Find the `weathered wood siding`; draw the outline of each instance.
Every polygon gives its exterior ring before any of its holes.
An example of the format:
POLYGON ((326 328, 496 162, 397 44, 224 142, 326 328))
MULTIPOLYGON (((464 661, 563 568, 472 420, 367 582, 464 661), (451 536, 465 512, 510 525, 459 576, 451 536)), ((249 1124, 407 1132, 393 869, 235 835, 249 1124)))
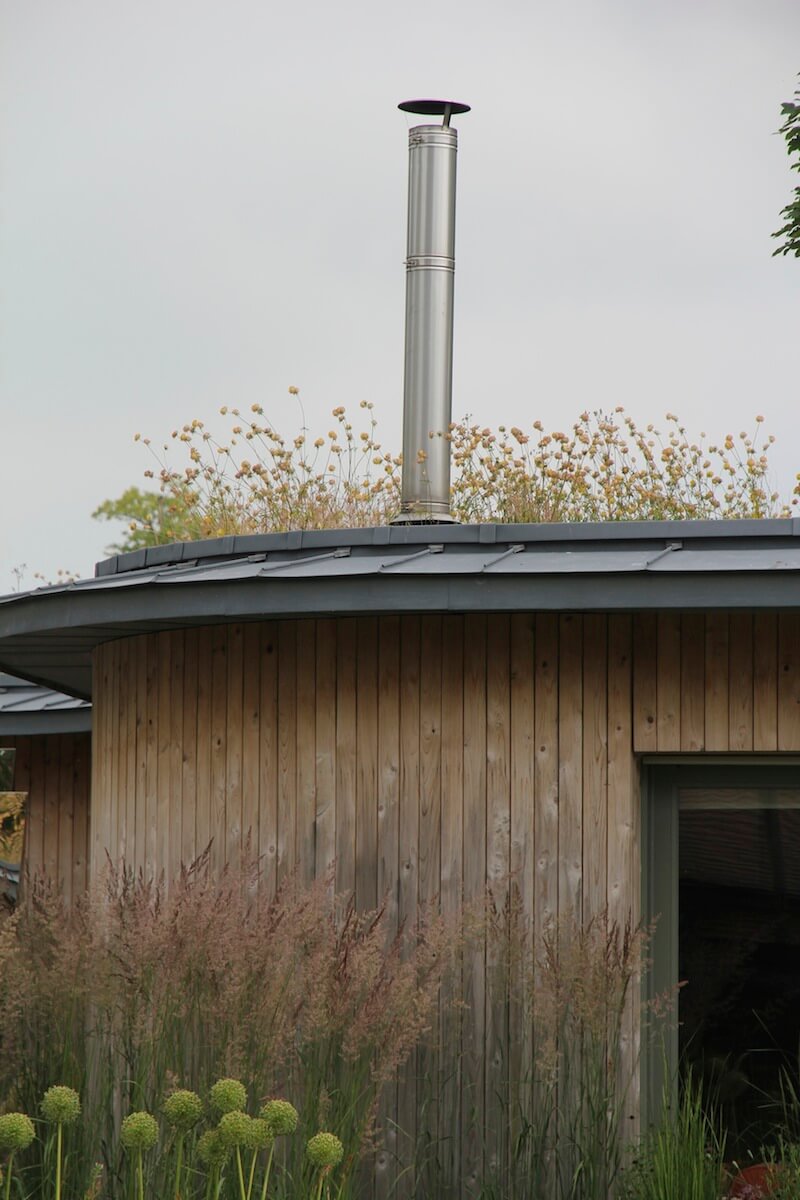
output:
POLYGON ((88 882, 89 844, 89 802, 91 733, 58 734, 0 738, 0 746, 16 749, 14 780, 14 789, 28 794, 27 802, 23 866, 30 874, 42 872, 61 884, 67 902, 84 891, 88 882))
POLYGON ((713 613, 684 613, 638 614, 634 620, 634 750, 638 752, 715 752, 800 752, 800 615, 793 613, 713 613))
MULTIPOLYGON (((800 751, 800 617, 706 614, 543 614, 301 619, 164 632, 106 644, 95 652, 92 866, 120 857, 146 873, 175 872, 212 842, 212 859, 220 865, 250 844, 271 886, 295 867, 308 880, 336 863, 336 886, 369 907, 387 895, 392 920, 413 922, 421 906, 436 899, 447 912, 492 886, 499 904, 514 885, 538 932, 555 915, 575 910, 586 918, 607 906, 613 918, 637 920, 640 898, 640 755, 648 752, 800 751)), ((495 1114, 509 1044, 522 1050, 527 1034, 514 1014, 487 1004, 485 979, 496 949, 488 944, 484 959, 468 963, 460 1093, 452 1098, 453 1112, 495 1114)), ((484 1140, 472 1139, 464 1122, 460 1132, 463 1179, 476 1178, 482 1159, 507 1153, 507 1129, 486 1127, 484 1140)), ((417 1114, 413 1077, 399 1091, 397 1124, 413 1139, 417 1114)), ((636 1058, 637 1025, 632 1011, 627 1024, 625 1054, 636 1058)), ((391 1157, 378 1162, 378 1195, 389 1190, 391 1157)), ((638 1115, 638 1093, 628 1094, 631 1129, 638 1115)))
POLYGON ((370 907, 386 894, 394 917, 406 921, 435 896, 450 911, 489 884, 502 889, 511 875, 539 925, 566 907, 589 914, 609 903, 615 912, 626 913, 639 889, 638 802, 633 744, 631 616, 411 616, 282 621, 181 630, 107 643, 95 652, 92 862, 101 865, 107 852, 147 871, 174 872, 212 843, 212 856, 218 864, 237 854, 248 839, 273 883, 295 867, 309 880, 336 861, 336 885, 370 907))

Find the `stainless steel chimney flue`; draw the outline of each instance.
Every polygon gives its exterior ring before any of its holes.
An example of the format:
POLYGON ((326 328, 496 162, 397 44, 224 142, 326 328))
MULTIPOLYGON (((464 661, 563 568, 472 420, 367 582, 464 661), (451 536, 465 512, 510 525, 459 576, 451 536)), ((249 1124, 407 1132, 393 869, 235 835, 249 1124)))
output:
POLYGON ((451 101, 419 100, 399 104, 401 111, 443 116, 443 125, 419 125, 409 130, 409 168, 403 435, 401 511, 395 523, 429 523, 450 522, 450 428, 452 409, 453 323, 457 131, 449 125, 452 115, 469 111, 468 105, 451 101))

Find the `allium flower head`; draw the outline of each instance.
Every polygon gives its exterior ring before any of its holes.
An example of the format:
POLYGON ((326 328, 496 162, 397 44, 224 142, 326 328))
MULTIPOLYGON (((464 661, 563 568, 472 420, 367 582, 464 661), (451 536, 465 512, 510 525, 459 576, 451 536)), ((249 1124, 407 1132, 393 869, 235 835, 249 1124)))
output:
POLYGON ((212 1129, 204 1132, 199 1139, 197 1145, 197 1153, 200 1159, 206 1166, 213 1167, 221 1165, 229 1155, 229 1147, 225 1145, 217 1129, 212 1129))
POLYGON ((193 1091, 178 1089, 168 1095, 165 1099, 163 1105, 164 1116, 170 1126, 181 1132, 189 1131, 201 1118, 203 1106, 200 1097, 193 1091))
POLYGON ((81 1105, 78 1093, 74 1089, 64 1086, 56 1085, 48 1088, 43 1097, 40 1106, 41 1112, 45 1120, 51 1123, 66 1125, 74 1123, 81 1114, 81 1105))
POLYGON ((235 1110, 226 1113, 221 1117, 218 1127, 219 1136, 224 1144, 230 1148, 243 1145, 248 1145, 251 1134, 252 1117, 243 1112, 235 1110))
POLYGON ((258 1118, 250 1119, 250 1123, 245 1144, 248 1149, 256 1151, 266 1148, 274 1140, 268 1124, 265 1120, 258 1118))
POLYGON ((12 1112, 0 1115, 0 1153, 14 1153, 27 1148, 33 1140, 35 1135, 33 1123, 27 1115, 19 1112, 12 1112))
POLYGON ((217 1081, 210 1090, 209 1097, 212 1107, 223 1114, 236 1111, 244 1111, 247 1101, 247 1094, 244 1086, 239 1080, 224 1078, 217 1081))
POLYGON ((144 1151, 152 1148, 157 1144, 159 1132, 157 1121, 152 1115, 144 1111, 137 1111, 130 1114, 123 1120, 120 1133, 120 1139, 125 1149, 144 1151))
POLYGON ((297 1110, 289 1101, 282 1099, 271 1099, 262 1106, 258 1116, 266 1122, 270 1130, 271 1137, 276 1137, 293 1133, 297 1127, 299 1118, 297 1110))
POLYGON ((307 1144, 307 1155, 312 1164, 319 1169, 331 1168, 341 1163, 344 1153, 343 1144, 337 1136, 329 1132, 319 1132, 310 1139, 307 1144))

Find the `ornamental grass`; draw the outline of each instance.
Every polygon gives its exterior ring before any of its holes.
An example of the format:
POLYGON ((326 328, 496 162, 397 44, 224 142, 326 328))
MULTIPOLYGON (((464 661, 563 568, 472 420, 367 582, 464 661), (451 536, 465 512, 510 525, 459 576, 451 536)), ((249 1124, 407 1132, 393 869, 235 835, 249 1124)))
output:
MULTIPOLYGON (((191 1196, 198 1145, 221 1178, 240 1152, 245 1193, 255 1172, 249 1154, 262 1155, 277 1197, 288 1181, 309 1191, 318 1181, 295 1127, 309 1136, 322 1128, 333 1129, 344 1145, 344 1159, 337 1173, 337 1196, 356 1195, 359 1162, 373 1145, 380 1091, 416 1046, 438 1012, 439 987, 459 944, 452 926, 433 914, 407 935, 390 929, 384 908, 358 914, 349 903, 333 904, 329 878, 306 887, 289 878, 274 897, 259 888, 257 864, 230 870, 214 881, 204 859, 186 872, 168 891, 125 870, 111 871, 104 885, 66 913, 54 891, 41 881, 29 881, 26 901, 0 929, 0 1106, 38 1114, 41 1097, 54 1080, 81 1095, 81 1118, 63 1127, 63 1200, 83 1200, 102 1162, 104 1198, 121 1200, 129 1194, 131 1155, 145 1193, 160 1197, 191 1196), (160 1114, 163 1127, 158 1151, 126 1154, 119 1138, 126 1113, 160 1114), (251 1141, 207 1138, 190 1093, 203 1097, 204 1122, 218 1126, 252 1103, 251 1141)), ((54 1159, 38 1138, 17 1159, 29 1196, 44 1197, 54 1159)))

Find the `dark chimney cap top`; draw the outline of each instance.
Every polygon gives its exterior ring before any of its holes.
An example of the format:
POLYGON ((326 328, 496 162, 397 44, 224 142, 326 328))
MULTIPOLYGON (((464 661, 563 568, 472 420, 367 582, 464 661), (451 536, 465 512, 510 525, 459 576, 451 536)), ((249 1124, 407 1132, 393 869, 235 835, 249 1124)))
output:
POLYGON ((450 116, 468 112, 471 106, 460 102, 432 99, 418 99, 402 102, 397 106, 400 110, 417 114, 430 115, 444 115, 444 125, 449 125, 450 116))

